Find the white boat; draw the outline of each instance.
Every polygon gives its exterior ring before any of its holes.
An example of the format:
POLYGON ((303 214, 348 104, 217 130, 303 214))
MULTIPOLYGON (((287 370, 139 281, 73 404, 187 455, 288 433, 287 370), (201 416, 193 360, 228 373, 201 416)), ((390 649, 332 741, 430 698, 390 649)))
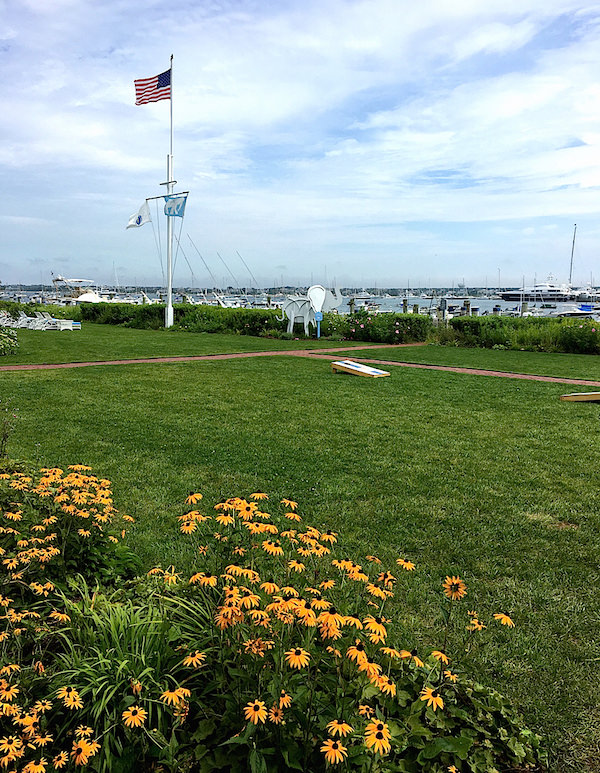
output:
POLYGON ((500 298, 505 301, 524 302, 548 302, 557 303, 573 302, 579 299, 577 293, 569 284, 557 284, 551 274, 546 282, 536 284, 530 287, 512 290, 503 291, 499 293, 500 298))

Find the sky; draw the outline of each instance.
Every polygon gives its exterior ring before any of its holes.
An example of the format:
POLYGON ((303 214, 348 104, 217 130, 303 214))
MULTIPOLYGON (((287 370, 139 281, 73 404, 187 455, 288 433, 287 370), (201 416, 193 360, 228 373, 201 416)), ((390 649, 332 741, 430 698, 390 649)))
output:
POLYGON ((53 274, 107 284, 154 286, 165 283, 165 216, 151 201, 152 224, 126 230, 128 219, 147 198, 163 194, 173 108, 175 190, 190 191, 184 220, 175 217, 175 286, 305 285, 315 283, 348 287, 518 286, 546 280, 569 281, 574 225, 578 224, 571 272, 574 285, 600 282, 600 3, 565 0, 259 0, 0 0, 0 60, 3 84, 0 117, 0 173, 5 194, 0 214, 0 283, 49 284, 53 274), (134 79, 151 77, 169 68, 173 54, 173 99, 136 107, 134 79))

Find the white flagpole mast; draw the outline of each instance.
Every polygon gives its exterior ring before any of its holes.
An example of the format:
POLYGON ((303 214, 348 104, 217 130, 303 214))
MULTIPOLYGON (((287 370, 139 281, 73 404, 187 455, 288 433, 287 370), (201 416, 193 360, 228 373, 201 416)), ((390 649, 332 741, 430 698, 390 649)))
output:
MULTIPOLYGON (((173 218, 167 215, 167 294, 165 314, 165 328, 172 327, 174 319, 172 300, 173 268, 172 264, 173 244, 173 218)), ((175 183, 173 176, 173 55, 170 56, 170 92, 171 96, 170 101, 170 151, 167 157, 167 195, 172 194, 175 183)))

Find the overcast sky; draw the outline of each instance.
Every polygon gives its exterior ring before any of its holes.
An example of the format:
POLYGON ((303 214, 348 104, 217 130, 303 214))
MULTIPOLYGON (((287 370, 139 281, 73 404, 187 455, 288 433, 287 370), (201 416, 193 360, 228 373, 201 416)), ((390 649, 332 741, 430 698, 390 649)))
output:
POLYGON ((190 190, 175 271, 175 285, 213 285, 199 252, 219 284, 251 284, 251 273, 261 285, 322 283, 358 286, 489 285, 568 279, 574 223, 577 227, 572 282, 600 281, 600 3, 557 0, 199 0, 0 0, 0 42, 2 81, 0 167, 5 199, 0 212, 0 282, 50 283, 51 273, 109 283, 148 285, 162 283, 164 271, 154 237, 164 237, 164 217, 152 209, 154 224, 125 230, 128 219, 148 197, 162 193, 169 142, 169 100, 135 107, 134 80, 166 71, 173 53, 174 167, 179 190, 190 190))

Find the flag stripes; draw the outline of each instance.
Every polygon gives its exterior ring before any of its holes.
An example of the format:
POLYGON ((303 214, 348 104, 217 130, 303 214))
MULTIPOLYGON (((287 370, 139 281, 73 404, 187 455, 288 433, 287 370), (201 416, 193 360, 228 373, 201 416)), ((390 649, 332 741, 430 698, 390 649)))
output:
POLYGON ((160 74, 150 78, 134 80, 136 92, 136 100, 135 104, 139 105, 171 98, 171 71, 170 69, 160 74))

